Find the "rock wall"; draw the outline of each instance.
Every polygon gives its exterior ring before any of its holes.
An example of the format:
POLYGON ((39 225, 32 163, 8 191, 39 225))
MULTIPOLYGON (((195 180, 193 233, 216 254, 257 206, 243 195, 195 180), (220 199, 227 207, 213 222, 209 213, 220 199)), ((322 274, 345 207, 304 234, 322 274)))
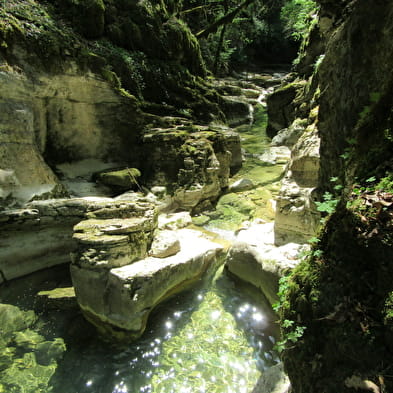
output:
POLYGON ((313 96, 319 106, 317 123, 320 140, 320 169, 316 184, 321 192, 329 192, 335 200, 336 211, 328 216, 318 244, 314 246, 311 255, 295 269, 288 282, 281 316, 287 326, 283 328, 283 335, 289 340, 283 355, 285 367, 290 377, 294 392, 354 392, 362 388, 380 392, 393 390, 393 383, 387 367, 386 359, 392 359, 392 284, 389 278, 392 274, 392 212, 390 200, 392 192, 392 167, 391 163, 392 141, 392 108, 393 99, 392 58, 393 6, 391 2, 375 1, 372 9, 363 1, 341 2, 321 1, 320 24, 329 21, 330 31, 325 44, 326 52, 313 77, 313 96), (297 329, 304 332, 295 339, 289 338, 297 329))
POLYGON ((71 70, 67 73, 54 76, 36 74, 37 81, 23 74, 14 72, 0 72, 0 80, 2 87, 0 94, 0 103, 3 115, 1 121, 0 167, 5 171, 11 171, 15 177, 14 184, 3 185, 5 194, 13 192, 15 197, 22 202, 28 201, 33 195, 50 191, 59 181, 53 170, 57 164, 92 158, 108 161, 116 156, 116 161, 129 163, 136 160, 136 142, 141 131, 142 117, 134 98, 125 96, 114 90, 110 84, 100 79, 94 74, 81 75, 79 69, 71 70))

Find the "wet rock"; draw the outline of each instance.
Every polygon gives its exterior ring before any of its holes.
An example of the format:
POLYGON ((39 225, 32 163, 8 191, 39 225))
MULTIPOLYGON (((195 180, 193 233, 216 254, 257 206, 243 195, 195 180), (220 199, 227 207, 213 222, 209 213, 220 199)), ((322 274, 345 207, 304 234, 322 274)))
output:
POLYGON ((160 214, 158 218, 158 228, 162 230, 165 229, 175 230, 179 229, 184 228, 192 224, 192 219, 189 212, 179 212, 177 213, 160 214))
POLYGON ((49 387, 49 382, 55 371, 57 366, 57 361, 63 354, 66 348, 63 340, 59 338, 47 342, 44 337, 31 328, 33 328, 37 318, 33 311, 23 311, 12 305, 4 304, 0 304, 0 328, 1 332, 0 341, 0 392, 18 392, 35 393, 41 391, 48 391, 49 387))
POLYGON ((8 304, 0 304, 0 325, 3 339, 7 334, 17 331, 21 331, 26 329, 32 326, 35 322, 37 318, 33 311, 21 311, 18 307, 8 304))
POLYGON ((149 257, 119 268, 115 268, 108 271, 82 268, 74 263, 71 267, 71 271, 79 304, 88 320, 95 324, 102 333, 108 337, 120 339, 136 339, 143 333, 148 316, 154 307, 168 297, 187 288, 204 274, 209 268, 218 263, 218 257, 222 251, 223 247, 207 239, 199 231, 183 229, 176 232, 176 237, 180 240, 181 249, 177 254, 166 258, 159 258, 149 257), (105 293, 105 297, 96 295, 105 293))
POLYGON ((291 393, 291 385, 288 377, 284 371, 283 363, 277 364, 264 371, 252 393, 291 393))
POLYGON ((205 225, 210 221, 210 217, 209 217, 205 215, 200 215, 198 216, 192 217, 192 221, 194 225, 200 226, 204 226, 205 225))
POLYGON ((256 209, 256 205, 252 201, 237 193, 228 193, 221 197, 217 204, 215 211, 207 213, 211 218, 210 226, 233 231, 239 228, 241 223, 252 218, 256 209))
POLYGON ((73 287, 61 287, 51 290, 38 292, 37 297, 37 302, 47 309, 68 310, 77 308, 77 304, 75 295, 75 291, 73 287))

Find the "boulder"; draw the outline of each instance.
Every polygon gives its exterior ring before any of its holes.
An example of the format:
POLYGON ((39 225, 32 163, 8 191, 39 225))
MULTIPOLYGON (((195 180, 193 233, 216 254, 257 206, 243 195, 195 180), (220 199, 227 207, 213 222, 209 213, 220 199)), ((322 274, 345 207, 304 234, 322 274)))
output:
POLYGON ((235 192, 233 193, 249 190, 255 187, 254 183, 249 179, 243 178, 238 180, 229 186, 228 191, 231 192, 235 192))
POLYGON ((144 161, 141 165, 141 170, 143 174, 143 182, 150 187, 159 184, 172 188, 173 202, 173 209, 180 209, 191 210, 201 202, 205 200, 215 200, 220 195, 222 188, 227 187, 231 168, 239 166, 240 144, 240 138, 233 133, 210 129, 197 131, 192 133, 185 129, 168 128, 170 129, 152 129, 143 136, 142 150, 149 152, 149 159, 144 161), (234 156, 234 164, 231 163, 234 156))
POLYGON ((235 96, 224 96, 223 99, 222 109, 227 119, 228 123, 231 127, 235 127, 246 123, 250 124, 252 121, 252 105, 248 103, 247 99, 235 96))
POLYGON ((294 268, 299 261, 299 253, 308 247, 294 243, 290 243, 280 247, 275 247, 274 234, 274 224, 253 222, 245 229, 240 230, 237 235, 236 239, 229 251, 226 262, 226 268, 230 273, 260 289, 270 303, 273 304, 277 302, 278 283, 280 278, 286 270, 294 268))
POLYGON ((144 210, 136 211, 135 217, 121 218, 94 218, 82 221, 74 227, 74 233, 73 237, 77 244, 77 249, 72 254, 72 262, 83 268, 105 270, 130 264, 134 261, 145 257, 150 246, 152 239, 153 233, 157 225, 157 218, 153 205, 146 205, 144 210))
POLYGON ((220 262, 220 256, 223 250, 222 246, 209 240, 198 231, 189 229, 182 229, 175 232, 182 248, 177 254, 164 258, 148 257, 124 266, 107 270, 106 266, 100 267, 96 266, 92 268, 74 262, 71 266, 71 272, 79 305, 87 319, 93 323, 107 337, 112 337, 122 340, 136 339, 142 335, 149 315, 155 306, 170 296, 188 288, 211 268, 220 262))
POLYGON ((276 135, 272 138, 271 145, 274 146, 286 146, 292 148, 303 133, 305 129, 305 122, 307 125, 307 120, 298 118, 294 120, 288 128, 284 128, 278 131, 276 135))
POLYGON ((111 171, 107 171, 99 173, 96 177, 98 181, 107 186, 120 190, 128 190, 139 186, 137 179, 141 176, 140 170, 133 168, 126 168, 119 170, 111 171))
POLYGON ((158 258, 165 258, 177 254, 180 250, 180 242, 176 235, 173 231, 159 231, 154 237, 149 253, 149 255, 158 258))

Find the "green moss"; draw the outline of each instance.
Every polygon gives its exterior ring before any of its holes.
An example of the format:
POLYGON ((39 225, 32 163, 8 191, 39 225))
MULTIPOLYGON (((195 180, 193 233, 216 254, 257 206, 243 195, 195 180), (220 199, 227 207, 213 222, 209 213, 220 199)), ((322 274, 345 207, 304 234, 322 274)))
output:
POLYGON ((290 344, 282 355, 295 391, 323 391, 327 393, 337 392, 338 385, 341 392, 349 392, 342 383, 353 375, 360 375, 366 379, 375 380, 378 375, 384 376, 387 372, 383 359, 389 358, 389 346, 387 338, 392 329, 386 323, 386 314, 392 309, 389 301, 393 286, 389 278, 393 273, 393 268, 390 262, 393 256, 392 248, 379 239, 379 234, 367 238, 368 228, 354 212, 349 212, 340 205, 337 211, 330 218, 320 240, 309 257, 296 268, 287 283, 281 315, 281 321, 290 320, 306 328, 303 336, 295 343, 290 344), (313 373, 308 372, 306 367, 313 363, 313 373), (334 369, 334 375, 326 372, 334 369))
POLYGON ((51 341, 46 341, 44 337, 35 331, 37 317, 33 311, 23 311, 14 306, 5 304, 0 304, 0 317, 2 333, 0 340, 0 392, 9 393, 47 393, 50 389, 50 380, 57 368, 57 361, 62 355, 66 348, 63 340, 58 338, 51 341))
POLYGON ((216 207, 216 211, 208 215, 212 218, 209 224, 210 226, 228 230, 236 230, 244 221, 249 220, 254 216, 256 208, 255 204, 251 201, 245 199, 242 195, 231 193, 221 197, 216 207))
POLYGON ((108 186, 118 187, 119 188, 125 190, 131 189, 138 186, 137 178, 141 177, 141 172, 136 168, 128 168, 120 170, 114 171, 110 171, 99 173, 96 177, 100 182, 108 186))

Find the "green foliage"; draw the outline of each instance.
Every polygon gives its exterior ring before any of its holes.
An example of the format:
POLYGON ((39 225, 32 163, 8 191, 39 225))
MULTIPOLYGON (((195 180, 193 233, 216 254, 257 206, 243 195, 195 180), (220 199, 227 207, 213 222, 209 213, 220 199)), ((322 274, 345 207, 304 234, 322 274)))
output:
POLYGON ((385 323, 388 323, 393 324, 393 291, 388 294, 388 295, 385 302, 384 315, 385 313, 385 323))
POLYGON ((380 179, 378 183, 375 185, 375 189, 378 190, 389 193, 393 193, 393 174, 391 174, 387 176, 380 179))
POLYGON ((323 202, 315 202, 317 206, 317 210, 324 213, 331 214, 334 212, 338 203, 338 199, 335 199, 333 195, 329 192, 325 192, 323 196, 323 202))
MULTIPOLYGON (((282 352, 286 349, 288 349, 298 342, 303 335, 305 331, 306 327, 302 326, 298 324, 293 320, 289 319, 283 319, 280 324, 282 335, 281 340, 276 343, 275 348, 278 352, 282 352)), ((289 292, 290 286, 291 274, 281 277, 279 281, 279 289, 278 293, 279 301, 273 305, 273 309, 277 312, 280 313, 284 310, 288 309, 290 306, 287 295, 288 290, 289 292)))
POLYGON ((308 31, 312 21, 311 14, 316 11, 316 3, 312 0, 288 0, 282 9, 281 13, 281 17, 284 23, 285 28, 285 32, 287 37, 291 37, 297 40, 303 39, 308 31))
MULTIPOLYGON (((229 69, 235 65, 247 64, 251 56, 258 50, 258 57, 263 56, 268 58, 271 52, 282 57, 287 48, 287 39, 283 33, 283 22, 280 18, 280 11, 285 2, 284 0, 277 0, 268 4, 262 0, 255 0, 241 10, 236 17, 224 26, 219 26, 217 30, 200 40, 204 59, 209 69, 220 74, 226 73, 229 69)), ((207 28, 237 8, 240 2, 233 0, 220 1, 202 0, 192 0, 186 3, 184 9, 180 14, 187 22, 193 32, 197 33, 207 28)))
POLYGON ((322 63, 325 56, 324 54, 323 54, 319 56, 316 61, 314 65, 314 73, 316 73, 317 72, 319 68, 322 63))

